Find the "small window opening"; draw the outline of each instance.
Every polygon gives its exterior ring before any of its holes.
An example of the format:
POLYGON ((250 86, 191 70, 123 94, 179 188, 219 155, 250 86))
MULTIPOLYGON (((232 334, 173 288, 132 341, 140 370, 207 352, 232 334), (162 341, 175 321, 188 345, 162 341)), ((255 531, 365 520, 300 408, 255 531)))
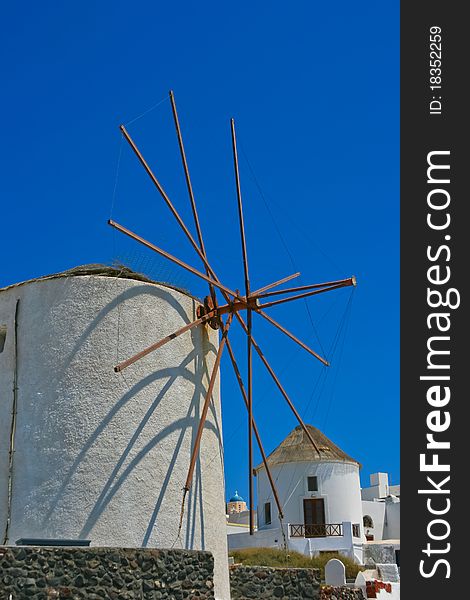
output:
POLYGON ((271 524, 271 503, 269 502, 264 504, 264 518, 265 524, 271 524))
POLYGON ((366 528, 373 528, 374 526, 373 521, 370 515, 364 515, 363 520, 363 526, 366 528))
POLYGON ((2 353, 4 349, 6 338, 7 333, 7 329, 6 325, 0 325, 0 353, 2 353))
POLYGON ((309 476, 307 479, 307 487, 308 491, 318 491, 318 483, 317 476, 309 476))

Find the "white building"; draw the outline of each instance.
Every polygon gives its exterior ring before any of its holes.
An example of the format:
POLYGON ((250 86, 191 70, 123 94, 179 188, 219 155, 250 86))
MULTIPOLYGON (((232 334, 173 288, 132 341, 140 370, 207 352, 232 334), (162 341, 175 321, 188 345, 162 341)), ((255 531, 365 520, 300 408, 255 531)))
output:
POLYGON ((370 476, 370 486, 362 489, 362 503, 364 532, 367 546, 392 546, 395 553, 396 561, 399 565, 400 536, 400 485, 389 485, 388 474, 379 472, 370 476))
POLYGON ((301 427, 296 427, 278 447, 268 456, 268 463, 277 487, 284 512, 284 519, 280 520, 264 465, 256 466, 258 507, 257 513, 258 529, 252 537, 247 533, 234 533, 228 536, 229 549, 253 546, 280 547, 285 543, 292 549, 311 555, 326 551, 337 551, 362 562, 362 545, 365 540, 362 523, 363 519, 359 473, 360 464, 344 452, 315 427, 308 425, 308 429, 318 448, 317 452, 301 427))
POLYGON ((199 303, 188 294, 166 285, 153 283, 127 270, 91 265, 0 289, 0 543, 13 544, 20 538, 43 538, 88 539, 95 546, 154 547, 160 548, 179 547, 210 550, 215 558, 215 595, 220 600, 230 599, 227 553, 219 382, 215 385, 191 489, 188 493, 179 536, 182 493, 218 342, 218 333, 208 327, 198 327, 138 361, 121 374, 114 372, 113 366, 194 320, 199 303))
POLYGON ((282 547, 286 544, 290 548, 311 556, 323 552, 340 552, 362 563, 364 559, 364 549, 374 545, 371 551, 381 551, 377 546, 392 546, 395 551, 399 548, 399 486, 388 486, 388 475, 381 473, 371 475, 371 487, 361 490, 359 474, 360 464, 344 452, 315 427, 306 425, 318 448, 317 452, 301 427, 296 427, 278 447, 268 456, 268 462, 284 512, 284 517, 281 522, 268 478, 263 464, 256 467, 258 504, 257 511, 258 530, 251 536, 245 531, 239 532, 231 522, 227 528, 229 549, 249 547, 282 547))

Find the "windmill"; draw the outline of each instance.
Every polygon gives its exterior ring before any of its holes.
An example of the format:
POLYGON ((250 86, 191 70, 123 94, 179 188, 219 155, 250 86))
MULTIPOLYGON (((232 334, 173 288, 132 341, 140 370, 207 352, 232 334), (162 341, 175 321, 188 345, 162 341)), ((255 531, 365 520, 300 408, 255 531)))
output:
POLYGON ((227 349, 248 415, 248 454, 249 522, 250 534, 254 534, 253 445, 253 435, 257 442, 281 520, 283 516, 283 509, 271 474, 258 429, 253 416, 253 350, 256 352, 318 455, 320 451, 300 415, 253 335, 253 315, 258 315, 279 330, 325 366, 329 366, 328 361, 280 324, 265 311, 271 307, 350 286, 357 286, 355 277, 339 280, 287 288, 275 289, 299 276, 297 272, 253 291, 250 282, 241 190, 235 124, 233 117, 230 122, 241 247, 244 276, 244 293, 231 289, 222 283, 209 263, 205 247, 184 147, 174 95, 170 90, 169 96, 197 237, 197 241, 184 222, 164 189, 123 124, 119 127, 123 135, 196 252, 204 267, 201 271, 186 263, 113 220, 107 221, 110 226, 155 252, 166 259, 205 281, 208 285, 209 291, 198 311, 195 320, 113 367, 116 372, 121 372, 132 364, 194 328, 206 325, 221 332, 219 346, 207 389, 183 491, 182 514, 184 509, 184 500, 191 486, 205 423, 223 352, 227 349), (246 335, 247 347, 247 382, 246 387, 240 372, 229 337, 229 331, 235 318, 246 335), (246 310, 246 321, 241 315, 246 310))

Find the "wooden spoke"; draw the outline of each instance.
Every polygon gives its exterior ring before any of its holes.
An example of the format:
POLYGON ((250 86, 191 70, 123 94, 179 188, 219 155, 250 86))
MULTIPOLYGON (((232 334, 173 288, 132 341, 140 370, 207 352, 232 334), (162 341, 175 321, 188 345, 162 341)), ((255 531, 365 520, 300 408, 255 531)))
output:
POLYGON ((208 313, 202 317, 184 326, 175 332, 167 336, 158 342, 155 343, 128 359, 120 363, 114 367, 114 372, 119 372, 131 365, 152 352, 160 348, 170 341, 176 338, 195 327, 208 321, 218 313, 215 310, 208 313))
POLYGON ((246 244, 246 240, 244 223, 242 201, 240 182, 239 174, 238 159, 234 119, 232 117, 231 122, 232 146, 233 151, 234 167, 236 186, 238 206, 239 223, 241 240, 242 252, 245 280, 245 289, 247 298, 250 294, 250 286, 248 268, 248 262, 246 244))
MULTIPOLYGON (((247 348, 248 392, 248 449, 249 493, 250 515, 250 535, 254 535, 254 525, 253 510, 254 500, 253 477, 253 449, 252 445, 253 431, 252 400, 252 344, 251 340, 252 334, 252 310, 248 305, 247 310, 247 348)), ((236 185, 239 222, 241 242, 245 281, 245 296, 247 300, 250 295, 250 286, 245 232, 241 191, 240 182, 235 127, 234 119, 232 117, 231 124, 232 144, 236 185)))
MULTIPOLYGON (((261 349, 254 338, 252 336, 252 343, 261 360, 270 374, 298 421, 310 442, 320 455, 320 452, 313 438, 308 430, 291 400, 279 380, 263 353, 261 349)), ((247 332, 247 327, 243 319, 239 313, 235 313, 235 315, 246 334, 247 332)))
MULTIPOLYGON (((284 278, 280 280, 265 286, 251 293, 252 298, 253 297, 258 296, 264 292, 272 288, 283 284, 297 277, 302 273, 298 272, 284 278)), ((284 292, 280 291, 276 293, 282 293, 284 292)))
POLYGON ((304 298, 316 295, 349 286, 349 284, 342 283, 322 289, 306 292, 285 298, 257 305, 261 308, 267 308, 287 302, 304 298))
MULTIPOLYGON (((276 504, 277 505, 280 519, 284 516, 282 507, 274 481, 271 473, 258 429, 254 417, 253 418, 253 429, 258 445, 270 484, 276 504)), ((229 339, 227 339, 227 349, 229 353, 231 361, 240 389, 246 407, 248 410, 248 399, 243 382, 229 339)), ((249 510, 253 510, 251 506, 249 510)))
POLYGON ((291 339, 316 358, 326 366, 330 366, 329 362, 314 351, 310 348, 303 342, 276 321, 271 317, 258 308, 256 311, 259 314, 281 331, 291 339))
POLYGON ((264 298, 272 296, 277 295, 288 293, 293 293, 301 291, 306 291, 321 288, 329 288, 330 286, 334 286, 342 284, 345 286, 356 286, 357 284, 356 278, 353 275, 353 277, 346 279, 316 284, 301 286, 279 290, 274 291, 266 293, 254 293, 251 295, 255 295, 259 298, 264 298))
POLYGON ((203 262, 206 268, 214 278, 214 272, 210 266, 203 252, 199 247, 177 211, 160 183, 152 171, 124 126, 121 124, 120 129, 124 137, 134 152, 152 181, 180 226, 193 247, 203 262))
POLYGON ((229 329, 233 318, 232 314, 230 314, 223 329, 223 333, 212 372, 204 403, 202 412, 200 418, 196 439, 194 444, 187 477, 184 488, 185 494, 189 491, 193 477, 196 461, 199 451, 200 444, 209 406, 219 367, 222 355, 226 342, 229 329))
MULTIPOLYGON (((199 248, 207 262, 207 257, 197 210, 193 189, 190 177, 189 169, 183 142, 175 100, 173 91, 170 90, 169 94, 170 98, 173 115, 178 141, 188 191, 195 225, 199 243, 199 248)), ((213 284, 209 283, 210 294, 215 307, 216 305, 216 296, 213 284)), ((206 267, 206 275, 211 275, 210 270, 206 267)))
POLYGON ((108 224, 114 228, 135 240, 141 243, 145 246, 153 250, 162 256, 181 267, 187 270, 193 274, 205 280, 221 290, 234 297, 239 297, 236 293, 220 283, 197 270, 153 244, 112 220, 108 220, 108 224))
POLYGON ((254 535, 254 519, 253 512, 254 500, 253 477, 253 446, 252 442, 253 432, 253 400, 252 387, 253 383, 252 368, 252 312, 251 308, 247 308, 247 354, 248 376, 248 431, 248 445, 249 463, 248 467, 249 477, 249 490, 250 512, 250 535, 254 535))

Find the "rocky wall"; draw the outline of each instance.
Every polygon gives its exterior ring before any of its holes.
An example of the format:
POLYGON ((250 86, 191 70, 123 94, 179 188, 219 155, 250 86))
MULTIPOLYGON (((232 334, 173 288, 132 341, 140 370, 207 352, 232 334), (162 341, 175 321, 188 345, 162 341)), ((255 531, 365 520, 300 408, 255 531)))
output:
POLYGON ((283 600, 320 600, 319 572, 317 569, 299 568, 276 568, 234 565, 230 567, 230 580, 232 600, 258 599, 283 600))
POLYGON ((320 596, 320 600, 364 600, 364 596, 361 590, 357 588, 351 588, 344 586, 340 587, 334 586, 322 586, 320 596))
POLYGON ((210 552, 196 551, 148 549, 53 547, 21 547, 0 547, 0 600, 48 600, 52 599, 87 600, 206 600, 214 598, 213 585, 214 560, 210 552))

